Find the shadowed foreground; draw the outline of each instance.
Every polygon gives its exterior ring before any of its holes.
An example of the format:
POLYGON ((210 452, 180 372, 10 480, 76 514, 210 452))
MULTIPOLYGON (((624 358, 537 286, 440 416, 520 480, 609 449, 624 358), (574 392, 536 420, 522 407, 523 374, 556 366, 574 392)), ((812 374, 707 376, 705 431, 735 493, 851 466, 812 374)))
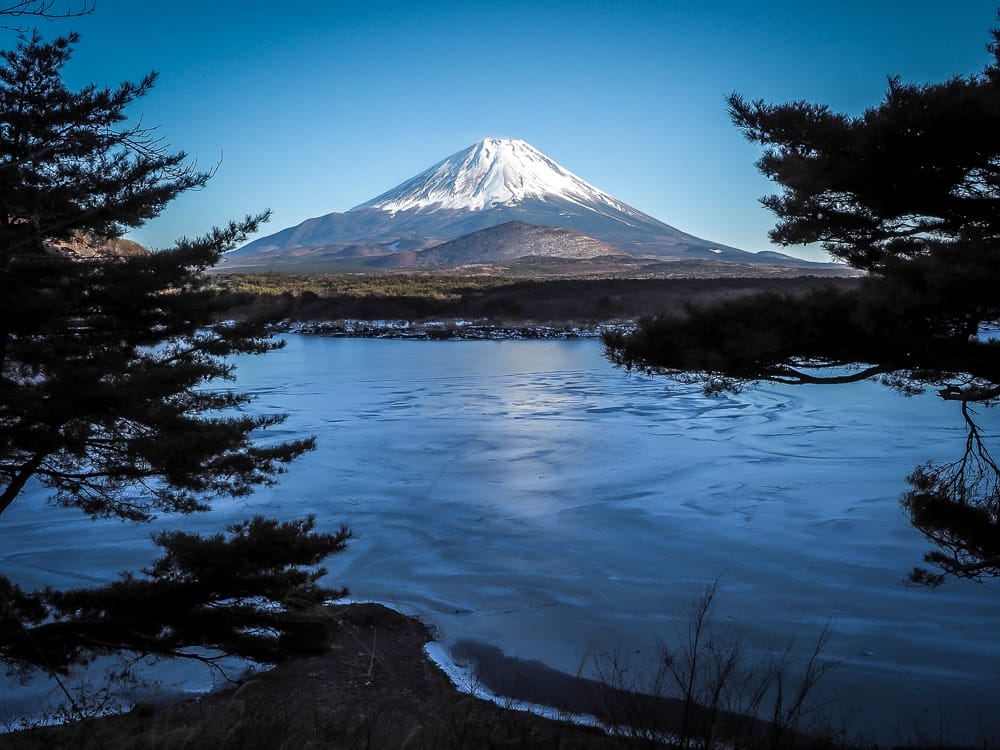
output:
POLYGON ((634 742, 609 738, 598 730, 544 719, 524 712, 509 711, 459 692, 425 654, 422 646, 432 638, 426 625, 378 605, 350 605, 331 609, 339 630, 332 649, 326 655, 296 660, 246 680, 234 688, 170 706, 141 705, 129 714, 3 736, 3 747, 22 749, 61 747, 92 748, 233 748, 326 747, 349 748, 382 747, 436 748, 485 747, 592 748, 637 746, 634 742))
MULTIPOLYGON (((337 630, 332 649, 322 656, 299 659, 247 679, 234 688, 173 705, 141 705, 127 715, 96 719, 2 736, 2 746, 18 750, 58 747, 93 748, 198 748, 365 747, 450 748, 510 747, 533 748, 622 748, 663 746, 649 739, 610 736, 598 729, 547 719, 526 712, 509 710, 459 692, 422 649, 432 636, 424 624, 375 603, 331 607, 330 616, 337 630)), ((638 704, 624 699, 622 691, 608 689, 603 696, 595 683, 556 674, 540 674, 548 688, 570 692, 582 686, 588 710, 633 712, 638 704)), ((669 725, 677 702, 661 701, 643 706, 669 725)), ((803 744, 797 739, 781 746, 829 746, 818 742, 803 744)), ((539 670, 525 664, 529 678, 539 670)))

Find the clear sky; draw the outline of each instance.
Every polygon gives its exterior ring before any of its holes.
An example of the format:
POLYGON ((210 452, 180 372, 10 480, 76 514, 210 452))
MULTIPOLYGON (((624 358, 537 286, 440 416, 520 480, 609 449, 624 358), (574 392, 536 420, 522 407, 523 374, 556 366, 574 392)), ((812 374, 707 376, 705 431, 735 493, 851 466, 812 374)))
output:
MULTIPOLYGON (((179 0, 159 4, 135 0, 99 0, 93 17, 39 24, 46 37, 76 29, 83 35, 67 74, 71 84, 114 84, 156 70, 161 74, 156 88, 130 111, 159 128, 170 144, 217 173, 205 189, 181 197, 158 218, 129 236, 151 247, 169 247, 178 236, 202 234, 212 226, 269 207, 274 215, 262 235, 363 202, 486 136, 522 138, 587 181, 656 218, 703 238, 753 251, 773 249, 766 235, 774 219, 757 201, 774 188, 753 167, 759 153, 729 122, 724 99, 731 91, 777 103, 804 98, 855 115, 881 99, 888 74, 918 83, 979 72, 989 59, 985 49, 1000 0, 766 0, 554 1, 370 2, 179 0)), ((819 257, 810 248, 784 250, 805 257, 819 257)), ((14 35, 4 33, 4 48, 14 45, 14 35)))

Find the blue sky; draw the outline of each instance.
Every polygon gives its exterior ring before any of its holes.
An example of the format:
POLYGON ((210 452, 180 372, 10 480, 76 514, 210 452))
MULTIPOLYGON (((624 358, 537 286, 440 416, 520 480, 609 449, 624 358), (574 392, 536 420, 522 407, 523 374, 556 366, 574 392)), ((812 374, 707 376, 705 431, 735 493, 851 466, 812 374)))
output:
MULTIPOLYGON (((774 188, 753 167, 759 152, 729 123, 724 98, 733 91, 774 102, 804 99, 856 114, 881 99, 887 75, 898 74, 906 81, 929 82, 982 70, 999 0, 774 1, 546 2, 273 2, 99 0, 93 17, 40 24, 46 37, 74 29, 83 35, 67 74, 72 85, 118 83, 156 69, 161 75, 155 89, 131 109, 204 168, 218 168, 207 188, 181 197, 158 218, 129 236, 152 247, 167 247, 180 235, 197 235, 232 218, 269 207, 275 213, 262 235, 363 202, 485 136, 523 138, 577 175, 639 209, 694 235, 752 251, 773 249, 766 235, 774 219, 757 201, 774 188)), ((786 252, 817 258, 812 249, 787 248, 786 252)))

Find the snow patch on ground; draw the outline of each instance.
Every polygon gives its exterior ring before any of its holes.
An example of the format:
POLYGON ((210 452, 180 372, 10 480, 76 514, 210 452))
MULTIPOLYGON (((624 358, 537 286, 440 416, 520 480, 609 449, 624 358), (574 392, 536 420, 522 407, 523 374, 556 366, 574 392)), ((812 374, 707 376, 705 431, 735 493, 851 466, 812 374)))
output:
POLYGON ((566 713, 550 707, 509 698, 495 693, 482 684, 468 664, 461 664, 455 661, 448 649, 436 641, 430 641, 423 647, 427 657, 441 669, 458 690, 479 699, 489 701, 505 709, 528 712, 554 720, 569 721, 578 724, 603 728, 603 724, 594 715, 566 713))

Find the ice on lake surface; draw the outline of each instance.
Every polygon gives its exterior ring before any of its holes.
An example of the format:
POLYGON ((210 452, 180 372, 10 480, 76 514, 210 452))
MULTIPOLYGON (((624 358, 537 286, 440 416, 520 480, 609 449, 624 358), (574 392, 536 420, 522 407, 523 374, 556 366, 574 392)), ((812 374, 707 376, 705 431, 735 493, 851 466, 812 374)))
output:
MULTIPOLYGON (((288 335, 285 350, 239 360, 238 387, 259 394, 253 408, 290 415, 283 427, 262 434, 268 440, 316 434, 319 448, 295 462, 279 484, 244 501, 220 501, 213 513, 141 526, 90 521, 78 513, 47 508, 38 489, 15 502, 0 525, 3 571, 26 586, 76 586, 111 580, 118 571, 140 567, 152 560, 151 530, 179 526, 212 533, 255 512, 289 518, 315 513, 323 529, 348 524, 357 535, 347 552, 328 561, 332 585, 348 584, 353 598, 386 602, 437 626, 443 644, 474 640, 573 674, 595 654, 620 650, 656 657, 657 644, 683 626, 691 601, 718 578, 714 621, 743 629, 749 649, 780 652, 794 639, 793 655, 807 655, 828 620, 835 630, 823 656, 841 663, 824 681, 827 713, 850 727, 910 727, 916 719, 934 725, 942 710, 954 727, 979 726, 978 711, 990 722, 1000 691, 1000 582, 951 581, 935 591, 912 587, 905 576, 932 546, 911 526, 897 504, 908 474, 928 460, 951 461, 961 457, 966 433, 958 406, 929 394, 906 399, 873 382, 847 386, 761 387, 736 395, 706 397, 695 387, 626 374, 609 366, 596 341, 413 342, 288 335)), ((993 440, 1000 422, 996 410, 982 409, 979 424, 993 440)))

